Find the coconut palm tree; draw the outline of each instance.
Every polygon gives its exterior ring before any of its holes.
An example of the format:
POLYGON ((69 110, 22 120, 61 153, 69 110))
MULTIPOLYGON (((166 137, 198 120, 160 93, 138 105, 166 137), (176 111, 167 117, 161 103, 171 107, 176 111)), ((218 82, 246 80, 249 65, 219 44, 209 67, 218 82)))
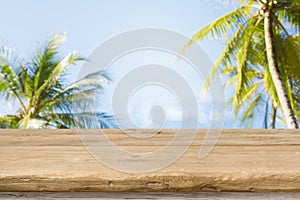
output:
MULTIPOLYGON (((238 105, 243 104, 243 97, 252 98, 253 102, 258 102, 260 95, 253 97, 255 89, 259 87, 259 83, 253 85, 253 79, 257 76, 257 72, 258 64, 264 67, 263 71, 259 70, 265 75, 264 87, 269 95, 270 93, 275 105, 277 102, 283 112, 285 119, 288 128, 298 128, 297 121, 295 115, 296 107, 293 103, 293 97, 290 80, 288 77, 288 68, 286 68, 283 54, 291 51, 286 47, 286 51, 282 51, 282 40, 286 40, 286 46, 291 47, 297 46, 292 36, 298 34, 300 29, 300 0, 240 0, 241 6, 235 10, 222 17, 217 19, 200 29, 185 46, 182 51, 197 41, 202 40, 208 36, 217 37, 224 36, 231 36, 222 53, 216 62, 215 67, 211 73, 211 77, 208 80, 208 86, 212 77, 221 69, 231 70, 233 67, 238 75, 235 77, 236 85, 236 90, 233 102, 238 105), (264 62, 268 64, 265 67, 264 62), (254 54, 257 58, 253 58, 254 54)), ((299 57, 295 59, 299 61, 299 57)))
MULTIPOLYGON (((92 128, 83 123, 74 116, 82 116, 83 113, 73 113, 73 106, 78 105, 85 106, 93 100, 92 97, 95 93, 102 89, 102 85, 110 81, 103 73, 99 72, 87 75, 86 77, 74 83, 68 85, 66 82, 66 73, 69 68, 84 59, 73 52, 62 58, 59 54, 59 47, 66 38, 62 35, 54 35, 47 41, 46 45, 39 50, 35 54, 30 60, 26 62, 16 59, 12 60, 9 56, 7 49, 3 48, 0 54, 0 94, 8 101, 17 100, 19 107, 17 114, 13 115, 0 116, 0 120, 2 123, 1 127, 20 128, 72 128, 76 127, 85 128, 92 128)), ((99 122, 104 129, 114 125, 112 116, 98 112, 99 122)), ((83 116, 94 116, 98 113, 90 112, 85 112, 83 116)))
MULTIPOLYGON (((255 34, 251 39, 258 42, 253 46, 248 49, 248 59, 247 78, 241 78, 245 72, 239 71, 237 66, 226 67, 220 72, 224 75, 230 77, 225 85, 226 88, 232 85, 237 86, 238 80, 242 81, 242 85, 246 85, 242 90, 238 87, 233 87, 235 92, 233 96, 229 101, 233 106, 235 117, 237 117, 238 113, 242 113, 241 122, 243 124, 251 125, 254 119, 257 115, 261 116, 262 110, 261 112, 262 105, 266 105, 264 122, 266 123, 269 116, 268 113, 270 109, 266 109, 271 107, 270 123, 270 128, 275 128, 275 121, 277 113, 277 106, 279 102, 271 76, 267 66, 268 62, 264 48, 264 39, 255 34), (248 83, 243 83, 246 79, 248 83), (268 106, 269 103, 272 106, 268 106)), ((289 92, 291 90, 293 95, 291 99, 293 107, 295 112, 295 116, 299 116, 299 108, 300 104, 297 100, 296 84, 300 77, 296 67, 300 65, 298 50, 290 46, 286 38, 280 38, 276 43, 281 50, 281 57, 284 58, 279 63, 281 69, 285 68, 289 69, 287 74, 290 84, 287 84, 289 92)), ((297 39, 293 37, 288 40, 294 40, 291 44, 297 44, 297 39)), ((258 28, 264 29, 262 26, 258 28)), ((265 123, 265 129, 267 126, 265 123)))

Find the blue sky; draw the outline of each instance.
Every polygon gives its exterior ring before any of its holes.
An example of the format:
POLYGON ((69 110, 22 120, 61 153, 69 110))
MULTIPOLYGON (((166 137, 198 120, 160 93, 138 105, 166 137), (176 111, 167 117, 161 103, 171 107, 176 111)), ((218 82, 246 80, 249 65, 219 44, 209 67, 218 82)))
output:
MULTIPOLYGON (((173 30, 189 37, 193 35, 198 29, 210 21, 220 16, 233 9, 233 5, 227 5, 218 0, 213 1, 205 0, 112 0, 42 0, 12 0, 8 1, 0 1, 2 9, 2 17, 0 37, 0 42, 4 45, 11 47, 15 54, 26 58, 32 55, 34 49, 48 36, 52 33, 67 33, 68 39, 62 50, 65 54, 74 50, 78 50, 79 54, 88 57, 98 46, 111 37, 127 31, 142 28, 149 28, 149 27, 173 30)), ((141 94, 138 94, 129 105, 131 112, 133 121, 142 126, 147 126, 149 119, 149 108, 152 104, 147 104, 148 98, 141 94), (148 106, 143 108, 142 103, 146 103, 148 106)), ((215 60, 221 51, 224 43, 220 40, 207 40, 201 43, 201 45, 211 59, 215 60)), ((177 126, 179 118, 174 111, 174 107, 165 113, 171 116, 168 127, 177 126)), ((225 127, 235 127, 230 112, 227 112, 225 127)), ((208 116, 201 114, 205 124, 209 123, 208 116)), ((167 97, 162 100, 164 105, 170 105, 167 97)), ((260 129, 262 125, 259 119, 255 126, 260 129)), ((154 94, 156 89, 149 89, 150 94, 154 94)), ((77 70, 70 72, 76 77, 77 70)), ((13 109, 13 105, 5 106, 8 109, 13 109)), ((112 70, 112 79, 117 78, 112 70)), ((195 80, 194 86, 199 83, 195 80)), ((108 105, 105 101, 103 105, 108 105)), ((73 81, 71 77, 69 81, 73 81)))
MULTIPOLYGON (((66 50, 78 49, 83 55, 87 55, 104 41, 113 36, 123 32, 139 28, 154 27, 169 29, 177 31, 186 35, 190 36, 204 24, 226 12, 230 7, 226 9, 219 4, 212 1, 200 0, 190 0, 186 1, 176 0, 166 0, 162 1, 158 0, 131 0, 127 1, 119 0, 54 0, 47 0, 43 1, 33 0, 13 0, 9 1, 0 1, 3 9, 2 14, 1 34, 0 37, 1 41, 15 48, 18 53, 31 53, 37 42, 41 40, 53 32, 58 33, 66 32, 68 35, 68 42, 66 45, 66 50)), ((211 45, 206 46, 208 52, 216 49, 211 45)), ((211 52, 211 57, 215 54, 211 52)))

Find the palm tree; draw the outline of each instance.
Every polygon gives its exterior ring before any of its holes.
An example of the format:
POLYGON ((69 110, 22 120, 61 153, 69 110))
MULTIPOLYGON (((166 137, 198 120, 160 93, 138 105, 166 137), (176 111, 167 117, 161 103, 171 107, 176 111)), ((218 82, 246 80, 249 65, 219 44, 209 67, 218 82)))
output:
MULTIPOLYGON (((241 80, 240 85, 246 85, 241 88, 239 87, 235 87, 233 98, 230 98, 229 103, 233 105, 235 117, 237 117, 240 111, 242 114, 242 118, 241 123, 251 126, 254 118, 258 115, 261 116, 261 106, 266 104, 264 123, 264 127, 267 128, 267 122, 269 107, 271 107, 270 124, 270 128, 275 128, 275 121, 277 114, 277 105, 279 102, 271 76, 267 66, 268 65, 267 58, 265 53, 261 54, 260 52, 264 52, 264 39, 258 35, 254 35, 251 40, 257 41, 255 45, 249 47, 248 52, 248 67, 246 72, 239 70, 238 66, 225 67, 221 72, 224 76, 230 77, 225 85, 227 87, 238 84, 238 80, 241 80)), ((281 37, 279 42, 284 42, 277 46, 281 48, 281 53, 289 55, 290 56, 281 56, 285 59, 279 63, 281 68, 289 68, 288 72, 297 72, 294 66, 299 66, 300 63, 298 57, 295 53, 299 52, 294 50, 287 44, 283 44, 287 40, 281 37), (283 48, 288 46, 288 49, 283 48)), ((291 98, 293 107, 296 108, 300 105, 296 100, 297 100, 295 95, 291 98)), ((287 84, 289 91, 295 91, 291 94, 297 94, 294 89, 296 87, 291 84, 287 84)), ((290 80, 295 80, 297 73, 286 74, 290 80)), ((299 109, 295 109, 295 116, 299 116, 299 109)), ((260 26, 256 31, 260 28, 262 30, 264 26, 260 26)))
POLYGON ((253 101, 259 102, 260 96, 252 97, 251 92, 260 87, 258 83, 253 85, 253 80, 257 75, 258 64, 265 68, 263 71, 265 78, 268 82, 264 81, 264 87, 269 95, 270 93, 274 103, 278 103, 285 117, 286 123, 288 128, 298 128, 297 121, 295 115, 296 107, 294 104, 290 81, 288 77, 288 69, 286 68, 283 53, 290 53, 290 49, 282 51, 281 46, 283 39, 287 41, 286 44, 290 48, 296 46, 292 36, 299 33, 300 27, 300 0, 240 0, 241 6, 237 9, 220 18, 215 20, 199 30, 185 46, 181 52, 197 41, 202 40, 208 36, 218 37, 224 35, 228 36, 232 33, 231 37, 222 53, 216 62, 215 67, 211 72, 211 76, 208 80, 208 86, 212 77, 222 68, 228 71, 234 68, 237 75, 234 80, 237 82, 234 100, 237 105, 243 104, 243 98, 246 94, 247 98, 253 98, 253 101), (287 25, 292 28, 287 29, 287 25), (256 54, 256 58, 252 57, 256 54))
MULTIPOLYGON (((59 47, 66 37, 62 35, 54 35, 47 41, 46 45, 42 48, 27 62, 23 62, 17 59, 11 60, 8 56, 7 49, 2 48, 0 56, 0 93, 4 96, 7 101, 16 100, 20 107, 15 115, 8 115, 0 117, 2 123, 1 127, 20 128, 67 128, 78 127, 83 128, 88 126, 79 120, 77 116, 83 115, 83 113, 73 113, 73 105, 86 105, 92 101, 92 96, 98 91, 102 89, 102 85, 110 81, 103 73, 99 72, 91 74, 80 80, 69 85, 66 82, 66 72, 70 66, 74 66, 79 61, 85 60, 74 51, 61 59, 59 54, 59 47)), ((111 115, 97 115, 100 123, 105 122, 100 126, 106 128, 114 125, 111 115), (108 120, 111 124, 107 123, 108 120)), ((96 116, 95 112, 86 112, 83 116, 96 116)))

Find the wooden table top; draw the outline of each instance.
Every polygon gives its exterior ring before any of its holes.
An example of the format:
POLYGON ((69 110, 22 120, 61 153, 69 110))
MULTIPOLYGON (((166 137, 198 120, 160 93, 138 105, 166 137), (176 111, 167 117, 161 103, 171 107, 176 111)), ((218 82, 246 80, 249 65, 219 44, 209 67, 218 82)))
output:
MULTIPOLYGON (((197 130, 196 136, 183 155, 175 161, 161 169, 150 172, 138 173, 126 172, 117 170, 104 164, 89 153, 80 138, 79 130, 9 130, 1 129, 0 134, 0 192, 37 192, 41 191, 54 192, 115 192, 203 192, 220 191, 249 192, 253 191, 274 192, 300 192, 300 130, 251 130, 235 129, 222 130, 220 137, 211 152, 205 158, 199 159, 199 152, 208 130, 197 130)), ((148 138, 136 138, 124 133, 120 130, 80 130, 81 134, 94 135, 103 134, 110 140, 112 144, 128 152, 135 153, 149 153, 157 151, 167 146, 176 134, 176 130, 163 130, 148 138)), ((128 130, 128 133, 147 135, 148 130, 128 130)), ((183 139, 174 143, 174 151, 187 143, 183 139)), ((105 156, 113 161, 117 156, 109 151, 105 156)), ((158 157, 156 163, 162 163, 170 154, 166 154, 162 157, 158 157)), ((99 141, 100 149, 106 152, 107 143, 99 141)), ((192 134, 193 130, 183 130, 186 135, 192 134)), ((152 164, 145 159, 145 165, 152 164)))

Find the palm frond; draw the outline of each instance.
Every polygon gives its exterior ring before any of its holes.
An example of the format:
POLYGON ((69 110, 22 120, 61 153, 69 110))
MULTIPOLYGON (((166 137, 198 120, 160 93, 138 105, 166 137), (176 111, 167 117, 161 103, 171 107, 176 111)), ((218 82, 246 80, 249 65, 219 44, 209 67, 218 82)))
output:
POLYGON ((29 75, 27 71, 28 71, 27 67, 26 69, 22 64, 20 65, 21 71, 18 75, 20 79, 19 83, 20 83, 22 90, 22 91, 26 96, 27 98, 31 98, 33 89, 33 81, 29 75))
POLYGON ((251 119, 253 119, 254 113, 254 108, 259 106, 259 102, 261 102, 262 96, 261 94, 258 94, 254 99, 249 105, 245 112, 243 114, 241 122, 244 123, 248 120, 250 120, 250 124, 251 123, 251 119))
POLYGON ((215 20, 202 28, 195 34, 192 37, 185 45, 182 49, 178 54, 182 54, 185 50, 193 44, 198 41, 200 41, 207 37, 212 37, 216 38, 222 35, 225 35, 230 33, 234 30, 239 28, 239 23, 243 23, 247 21, 251 14, 251 9, 254 8, 250 5, 246 5, 248 6, 242 6, 235 10, 215 20))
POLYGON ((50 73, 48 78, 44 80, 43 84, 39 87, 36 93, 38 97, 43 91, 44 91, 49 88, 53 87, 55 85, 57 80, 59 79, 63 72, 65 72, 68 68, 69 66, 73 64, 77 61, 83 60, 83 58, 77 56, 76 53, 77 52, 73 52, 68 55, 63 59, 56 65, 51 73, 50 73))
POLYGON ((17 98, 22 107, 23 112, 27 113, 26 112, 26 105, 23 98, 25 97, 25 96, 22 90, 22 85, 21 87, 19 78, 10 65, 6 64, 2 65, 4 66, 0 66, 0 75, 1 79, 0 88, 5 94, 6 98, 10 98, 12 97, 17 98))
POLYGON ((253 71, 249 65, 249 64, 248 60, 252 60, 249 57, 249 52, 253 50, 252 47, 252 42, 254 42, 248 38, 252 38, 257 28, 260 24, 262 20, 262 18, 253 18, 253 20, 249 21, 250 24, 245 29, 244 33, 244 37, 241 43, 241 45, 236 55, 237 65, 237 69, 238 79, 235 91, 234 100, 234 104, 238 105, 241 104, 242 100, 243 93, 247 92, 247 89, 251 83, 251 82, 256 75, 257 74, 253 71))
POLYGON ((57 91, 51 96, 49 98, 41 100, 41 109, 42 109, 46 106, 53 106, 61 104, 63 102, 67 102, 72 103, 74 104, 80 102, 78 101, 83 101, 88 104, 88 101, 93 100, 93 99, 97 92, 101 91, 103 88, 103 84, 109 83, 108 82, 109 78, 102 72, 96 72, 86 76, 78 81, 69 85, 62 89, 57 91))
POLYGON ((57 35, 55 34, 48 40, 46 45, 38 51, 34 57, 33 56, 32 65, 30 62, 30 66, 29 68, 32 72, 32 74, 34 78, 34 91, 36 91, 41 86, 51 73, 57 64, 60 59, 58 55, 59 55, 59 46, 66 40, 66 36, 64 35, 57 35))
POLYGON ((113 116, 106 113, 100 112, 102 113, 96 113, 97 118, 99 122, 101 130, 102 129, 115 128, 119 128, 119 126, 116 121, 114 116, 113 118, 113 116))
POLYGON ((280 21, 284 22, 283 23, 288 25, 291 30, 293 30, 297 33, 299 33, 300 31, 300 1, 298 0, 279 0, 277 4, 275 5, 276 15, 280 21))
MULTIPOLYGON (((93 127, 87 126, 92 116, 97 117, 92 110, 88 110, 94 102, 94 96, 103 89, 104 83, 107 83, 111 80, 102 72, 93 73, 76 82, 69 85, 63 82, 64 76, 69 67, 84 59, 73 52, 61 59, 59 49, 60 44, 64 41, 65 37, 61 35, 54 35, 47 43, 45 47, 39 50, 31 61, 25 64, 21 61, 16 62, 16 65, 10 65, 4 54, 0 54, 0 93, 5 93, 8 98, 17 98, 20 102, 22 108, 18 113, 8 125, 23 128, 46 128, 50 127, 59 128, 75 128, 77 124, 80 127, 93 127), (78 105, 82 107, 80 121, 76 121, 73 112, 73 107, 78 105)), ((103 113, 99 116, 102 121, 95 120, 102 123, 100 127, 113 127, 112 116, 103 113)), ((0 121, 5 126, 4 121, 0 116, 0 121)))

